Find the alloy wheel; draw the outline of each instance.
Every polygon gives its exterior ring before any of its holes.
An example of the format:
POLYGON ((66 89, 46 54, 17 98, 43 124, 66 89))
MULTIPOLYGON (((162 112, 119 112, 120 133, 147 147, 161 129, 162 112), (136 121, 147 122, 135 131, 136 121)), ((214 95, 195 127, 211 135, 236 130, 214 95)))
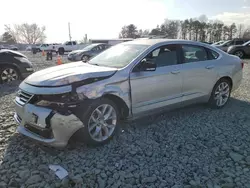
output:
POLYGON ((115 110, 111 105, 107 104, 103 104, 99 106, 92 112, 92 113, 88 122, 88 130, 90 135, 92 139, 98 142, 102 142, 108 139, 113 133, 115 129, 117 122, 117 114, 115 110))
POLYGON ((230 87, 228 83, 226 82, 221 82, 218 86, 215 91, 215 95, 214 98, 216 102, 216 105, 219 107, 223 106, 224 105, 225 105, 229 98, 230 94, 230 87))
POLYGON ((89 56, 83 56, 82 59, 83 62, 87 62, 89 58, 87 57, 89 56))
POLYGON ((235 52, 235 55, 239 57, 240 58, 242 58, 244 55, 242 51, 239 51, 235 52))
POLYGON ((12 68, 7 68, 3 70, 1 74, 1 79, 3 83, 5 83, 19 79, 18 78, 18 73, 12 68))

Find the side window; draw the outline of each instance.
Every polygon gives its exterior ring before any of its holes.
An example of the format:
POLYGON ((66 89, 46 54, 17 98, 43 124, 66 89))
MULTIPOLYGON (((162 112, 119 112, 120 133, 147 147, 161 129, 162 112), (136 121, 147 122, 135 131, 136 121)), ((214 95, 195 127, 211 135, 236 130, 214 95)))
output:
POLYGON ((188 63, 200 61, 204 61, 208 60, 208 56, 206 51, 203 47, 191 45, 182 45, 182 47, 184 58, 184 63, 188 63))
POLYGON ((103 50, 104 49, 104 45, 99 45, 98 48, 99 50, 103 50))
POLYGON ((77 45, 76 44, 75 40, 74 42, 72 42, 73 45, 77 45))
POLYGON ((163 46, 154 50, 146 56, 146 60, 147 59, 156 63, 157 67, 162 67, 167 66, 174 65, 178 64, 178 60, 177 55, 178 45, 166 45, 164 46, 163 46))
POLYGON ((94 51, 97 51, 97 47, 95 47, 90 50, 94 51))
POLYGON ((66 45, 71 45, 71 42, 67 42, 66 45))
POLYGON ((235 45, 240 45, 244 43, 244 41, 235 41, 235 45))

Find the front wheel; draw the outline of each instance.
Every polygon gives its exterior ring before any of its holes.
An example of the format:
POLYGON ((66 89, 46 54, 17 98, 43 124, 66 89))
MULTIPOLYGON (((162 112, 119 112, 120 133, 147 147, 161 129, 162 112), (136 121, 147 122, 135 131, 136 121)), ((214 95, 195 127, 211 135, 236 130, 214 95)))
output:
POLYGON ((231 83, 226 79, 222 79, 218 81, 214 87, 210 97, 209 103, 212 108, 220 108, 224 107, 227 103, 230 97, 231 91, 231 83))
POLYGON ((85 126, 84 127, 80 132, 81 135, 82 133, 82 137, 86 144, 93 145, 101 145, 107 143, 114 135, 117 129, 118 129, 119 113, 118 109, 115 103, 114 103, 110 100, 105 98, 101 98, 93 102, 93 104, 91 105, 82 119, 83 122, 85 126))
POLYGON ((17 80, 20 78, 18 71, 15 68, 6 66, 6 67, 1 68, 0 71, 0 83, 5 83, 17 80))

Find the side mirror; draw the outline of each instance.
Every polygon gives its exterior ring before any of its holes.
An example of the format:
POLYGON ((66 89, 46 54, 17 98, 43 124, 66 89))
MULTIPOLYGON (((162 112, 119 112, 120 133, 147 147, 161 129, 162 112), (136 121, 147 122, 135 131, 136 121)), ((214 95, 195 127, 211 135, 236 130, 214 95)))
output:
POLYGON ((141 71, 155 71, 156 69, 156 63, 153 61, 149 60, 145 58, 146 59, 144 59, 140 62, 142 63, 141 67, 141 71))

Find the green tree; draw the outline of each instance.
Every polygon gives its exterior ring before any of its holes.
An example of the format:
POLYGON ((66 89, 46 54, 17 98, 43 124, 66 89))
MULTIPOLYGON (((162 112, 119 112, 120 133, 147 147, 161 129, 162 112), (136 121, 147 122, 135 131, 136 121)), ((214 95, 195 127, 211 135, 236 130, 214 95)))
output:
POLYGON ((123 26, 121 31, 119 35, 120 38, 138 38, 139 36, 139 34, 137 28, 134 24, 131 24, 123 26))
POLYGON ((16 42, 16 41, 13 37, 9 32, 4 32, 2 36, 2 41, 6 42, 8 44, 15 44, 16 42))

